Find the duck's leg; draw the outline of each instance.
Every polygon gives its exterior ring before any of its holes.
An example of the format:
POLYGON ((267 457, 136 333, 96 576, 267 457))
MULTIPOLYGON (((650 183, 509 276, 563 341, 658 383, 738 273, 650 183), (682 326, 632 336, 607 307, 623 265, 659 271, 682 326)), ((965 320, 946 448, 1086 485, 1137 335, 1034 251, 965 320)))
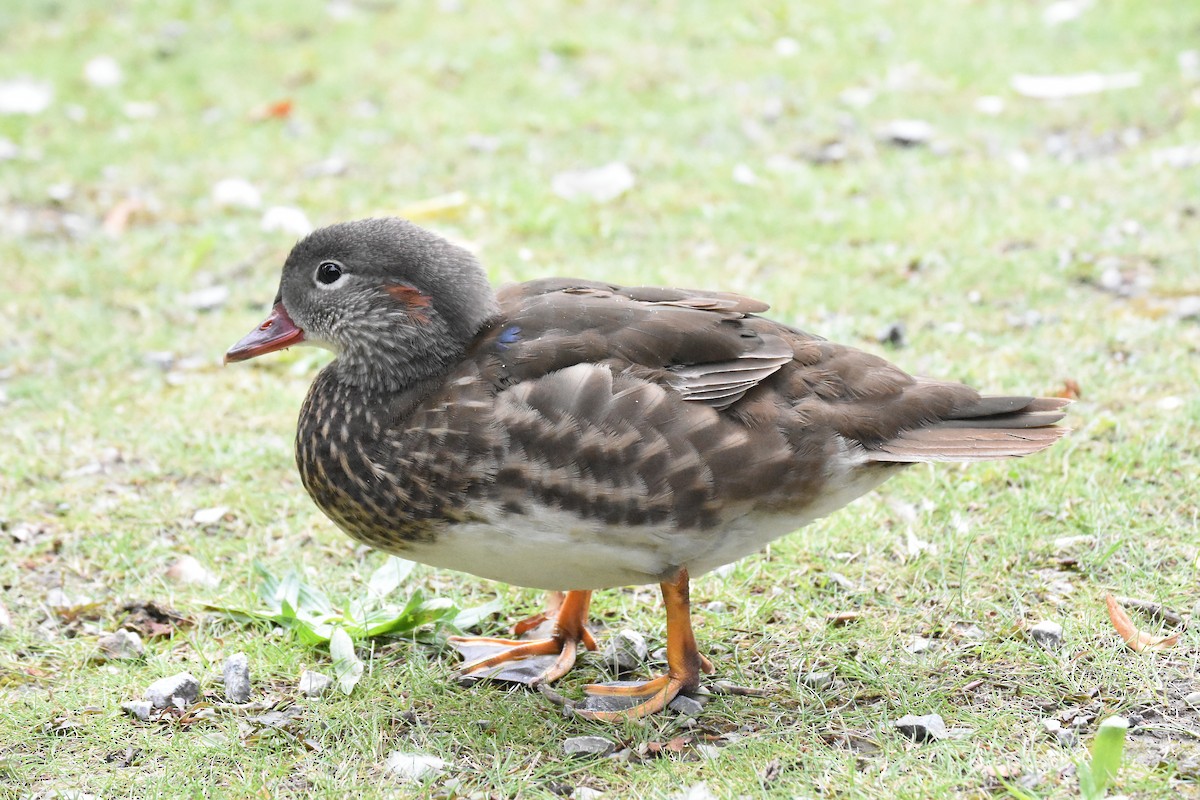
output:
POLYGON ((514 633, 526 632, 539 624, 538 616, 554 616, 554 628, 549 638, 525 641, 483 637, 449 637, 448 642, 471 660, 459 667, 459 675, 464 678, 507 680, 533 685, 553 682, 567 673, 574 665, 579 644, 591 650, 597 649, 596 642, 586 625, 591 591, 570 591, 565 593, 551 593, 546 613, 520 621, 514 627, 514 633))
POLYGON ((679 694, 688 694, 699 688, 701 672, 711 673, 714 667, 698 652, 690 620, 689 576, 685 568, 680 572, 674 581, 660 583, 667 614, 667 654, 668 670, 666 674, 641 684, 605 684, 588 686, 584 689, 590 696, 590 703, 577 710, 582 716, 603 721, 615 721, 640 718, 662 710, 679 694), (597 706, 618 708, 597 710, 597 706))

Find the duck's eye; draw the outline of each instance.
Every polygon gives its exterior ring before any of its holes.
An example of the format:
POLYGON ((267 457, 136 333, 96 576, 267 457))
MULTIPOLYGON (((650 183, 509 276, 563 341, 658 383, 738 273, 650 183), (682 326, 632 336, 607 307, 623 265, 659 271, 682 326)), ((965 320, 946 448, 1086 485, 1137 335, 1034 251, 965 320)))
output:
POLYGON ((320 264, 316 272, 316 279, 320 284, 329 285, 336 283, 343 275, 343 270, 341 266, 335 262, 327 261, 320 264))

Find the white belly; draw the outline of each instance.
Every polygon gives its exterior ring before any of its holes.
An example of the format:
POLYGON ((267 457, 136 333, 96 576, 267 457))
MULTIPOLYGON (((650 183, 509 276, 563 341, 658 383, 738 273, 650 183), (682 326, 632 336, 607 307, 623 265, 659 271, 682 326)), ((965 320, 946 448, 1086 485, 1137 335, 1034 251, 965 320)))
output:
POLYGON ((855 471, 840 482, 838 491, 825 491, 817 501, 793 513, 776 514, 748 509, 741 515, 732 514, 725 524, 708 530, 671 530, 669 526, 619 526, 590 521, 570 512, 542 507, 517 516, 489 506, 473 509, 491 522, 458 524, 440 532, 434 542, 408 544, 398 555, 436 567, 448 568, 515 585, 551 590, 583 590, 656 583, 672 577, 683 567, 694 577, 758 551, 771 542, 843 506, 879 485, 896 471, 896 465, 881 465, 855 471))

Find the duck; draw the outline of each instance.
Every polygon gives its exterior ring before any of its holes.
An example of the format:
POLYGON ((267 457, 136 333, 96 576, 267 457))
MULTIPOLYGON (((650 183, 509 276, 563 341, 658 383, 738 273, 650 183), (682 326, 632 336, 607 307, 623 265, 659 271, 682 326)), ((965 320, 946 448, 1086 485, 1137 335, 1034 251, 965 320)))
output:
POLYGON ((690 579, 736 561, 854 501, 913 463, 1005 460, 1040 452, 1064 436, 1065 398, 983 395, 964 384, 913 376, 883 358, 767 318, 768 304, 726 291, 619 286, 605 281, 551 277, 494 288, 472 252, 408 221, 392 217, 346 221, 316 230, 296 243, 283 264, 278 291, 267 318, 228 350, 225 362, 240 362, 300 344, 326 348, 335 356, 316 376, 299 413, 294 454, 302 484, 318 508, 353 540, 406 559, 548 593, 545 610, 513 625, 513 638, 453 637, 456 647, 478 654, 459 667, 460 676, 485 679, 515 669, 532 685, 554 682, 572 670, 580 650, 598 648, 587 621, 593 591, 657 583, 666 612, 666 672, 646 681, 587 685, 581 714, 603 721, 635 719, 660 712, 679 696, 696 694, 715 665, 701 654, 691 625, 690 579))

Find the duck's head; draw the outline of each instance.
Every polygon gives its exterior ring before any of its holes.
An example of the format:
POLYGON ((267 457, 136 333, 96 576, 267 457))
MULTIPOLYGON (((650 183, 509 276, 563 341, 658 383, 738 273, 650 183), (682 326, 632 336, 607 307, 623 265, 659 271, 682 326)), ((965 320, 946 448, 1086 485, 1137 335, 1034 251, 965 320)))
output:
POLYGON ((344 380, 366 386, 395 389, 445 371, 462 354, 472 339, 497 310, 494 294, 480 265, 469 252, 430 232, 399 218, 376 218, 342 223, 319 229, 296 244, 286 260, 272 311, 263 323, 236 343, 225 355, 225 362, 241 361, 298 344, 316 345, 332 350, 344 380))

